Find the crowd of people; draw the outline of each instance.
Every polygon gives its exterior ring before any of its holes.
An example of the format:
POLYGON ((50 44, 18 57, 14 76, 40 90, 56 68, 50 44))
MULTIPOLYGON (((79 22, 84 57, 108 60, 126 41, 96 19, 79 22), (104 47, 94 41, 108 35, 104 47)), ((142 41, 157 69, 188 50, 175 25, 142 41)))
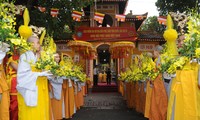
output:
POLYGON ((94 65, 93 74, 94 75, 93 77, 94 79, 93 80, 94 84, 93 82, 94 86, 97 86, 98 84, 98 82, 103 83, 105 83, 106 81, 107 85, 111 85, 112 79, 112 73, 110 67, 107 67, 106 70, 102 70, 96 65, 95 67, 94 65))
MULTIPOLYGON (((6 61, 6 54, 9 50, 9 45, 3 42, 0 49, 0 60, 1 64, 0 73, 0 120, 56 120, 65 118, 67 119, 72 117, 75 112, 83 106, 84 102, 83 98, 86 93, 85 84, 81 82, 69 79, 65 77, 55 76, 49 71, 42 71, 35 68, 35 63, 40 57, 41 46, 37 37, 32 36, 26 41, 32 44, 32 49, 20 55, 17 51, 12 54, 6 61), (2 64, 4 60, 5 64, 2 64)), ((58 65, 60 58, 58 53, 54 53, 54 59, 58 65)))
MULTIPOLYGON (((151 79, 135 81, 120 80, 118 84, 119 84, 119 91, 122 95, 126 101, 128 107, 135 109, 137 112, 145 114, 143 115, 150 120, 200 120, 200 109, 199 105, 200 95, 200 90, 198 86, 198 82, 199 70, 198 65, 196 59, 194 59, 184 65, 183 69, 176 71, 176 74, 167 74, 166 72, 158 74, 155 79, 151 79)), ((149 55, 155 60, 156 69, 155 72, 160 68, 162 63, 161 56, 161 52, 163 49, 163 47, 159 45, 155 48, 153 55, 149 55)))

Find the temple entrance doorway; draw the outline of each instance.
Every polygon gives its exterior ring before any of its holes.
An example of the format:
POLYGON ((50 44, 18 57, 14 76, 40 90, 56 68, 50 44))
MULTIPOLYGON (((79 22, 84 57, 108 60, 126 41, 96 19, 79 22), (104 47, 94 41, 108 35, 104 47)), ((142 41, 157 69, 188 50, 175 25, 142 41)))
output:
POLYGON ((97 69, 97 77, 94 77, 94 81, 93 79, 94 84, 92 92, 117 92, 117 85, 115 79, 116 74, 115 60, 113 60, 111 59, 111 55, 109 49, 110 45, 106 44, 103 44, 97 47, 97 53, 98 55, 96 60, 94 60, 94 70, 96 66, 96 68, 95 73, 97 69), (96 81, 97 83, 94 82, 96 81))

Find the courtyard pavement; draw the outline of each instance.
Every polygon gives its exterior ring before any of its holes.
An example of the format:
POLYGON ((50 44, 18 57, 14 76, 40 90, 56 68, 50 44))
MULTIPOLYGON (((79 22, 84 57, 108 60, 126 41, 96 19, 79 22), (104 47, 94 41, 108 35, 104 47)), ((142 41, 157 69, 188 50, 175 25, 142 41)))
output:
POLYGON ((84 106, 79 110, 77 112, 73 117, 73 118, 69 120, 146 120, 148 119, 144 118, 142 114, 141 113, 137 113, 136 111, 132 109, 128 109, 125 102, 120 94, 116 92, 112 92, 98 93, 89 92, 88 96, 85 97, 84 106))

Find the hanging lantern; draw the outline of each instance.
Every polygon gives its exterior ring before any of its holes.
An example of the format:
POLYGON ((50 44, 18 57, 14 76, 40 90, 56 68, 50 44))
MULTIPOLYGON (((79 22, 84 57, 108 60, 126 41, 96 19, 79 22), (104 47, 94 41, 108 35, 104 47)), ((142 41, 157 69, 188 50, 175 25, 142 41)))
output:
POLYGON ((82 16, 83 12, 75 11, 74 12, 73 10, 72 15, 73 20, 77 21, 81 21, 80 20, 82 16))
POLYGON ((59 13, 59 9, 53 8, 51 10, 51 16, 53 17, 57 17, 57 16, 59 13))
POLYGON ((95 12, 94 16, 94 20, 99 21, 97 22, 102 23, 104 18, 105 14, 100 13, 96 12, 95 12))

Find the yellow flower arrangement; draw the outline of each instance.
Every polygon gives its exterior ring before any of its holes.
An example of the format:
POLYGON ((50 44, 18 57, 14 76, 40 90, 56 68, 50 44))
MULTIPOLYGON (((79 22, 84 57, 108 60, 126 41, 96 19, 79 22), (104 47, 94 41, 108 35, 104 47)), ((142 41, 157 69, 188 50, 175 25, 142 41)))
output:
POLYGON ((189 21, 187 22, 188 28, 187 26, 188 30, 187 34, 185 34, 186 37, 184 41, 183 47, 179 49, 180 54, 184 56, 186 56, 190 58, 194 58, 195 57, 199 58, 200 56, 199 56, 200 40, 199 42, 200 36, 200 14, 196 13, 192 13, 189 17, 188 15, 188 19, 189 21))
POLYGON ((52 73, 58 76, 65 76, 67 78, 74 80, 76 79, 82 82, 85 82, 86 81, 86 77, 87 77, 85 73, 83 72, 83 68, 81 66, 74 64, 72 59, 70 58, 66 58, 63 60, 61 60, 60 64, 54 68, 55 67, 51 67, 53 68, 52 73))
POLYGON ((29 50, 30 48, 28 44, 27 45, 26 40, 23 39, 19 37, 18 38, 18 34, 16 34, 15 26, 16 24, 15 19, 16 21, 15 14, 15 5, 12 3, 5 3, 7 2, 1 3, 0 1, 0 11, 1 9, 0 16, 0 41, 2 41, 8 43, 11 47, 11 52, 14 48, 14 46, 17 48, 24 50, 29 50))
POLYGON ((156 71, 154 70, 156 70, 156 66, 154 62, 150 56, 149 57, 147 53, 143 53, 142 65, 141 69, 142 73, 142 78, 143 80, 150 79, 152 80, 153 79, 158 75, 156 71))
POLYGON ((40 55, 41 53, 41 56, 37 62, 36 63, 36 68, 42 70, 50 70, 51 72, 51 68, 52 70, 53 66, 56 66, 56 62, 54 60, 53 54, 50 53, 46 51, 41 51, 40 55))
POLYGON ((195 52, 195 56, 198 58, 200 58, 200 48, 196 48, 195 52))
POLYGON ((129 69, 128 69, 124 72, 120 73, 120 80, 133 81, 137 81, 150 79, 154 79, 158 74, 155 70, 155 64, 150 56, 147 55, 147 53, 144 53, 139 56, 140 57, 135 58, 135 60, 133 64, 131 65, 129 69))
POLYGON ((166 71, 168 74, 175 74, 176 70, 181 69, 183 68, 185 64, 189 62, 189 59, 187 57, 183 56, 181 57, 179 57, 173 60, 174 61, 169 67, 166 71))

